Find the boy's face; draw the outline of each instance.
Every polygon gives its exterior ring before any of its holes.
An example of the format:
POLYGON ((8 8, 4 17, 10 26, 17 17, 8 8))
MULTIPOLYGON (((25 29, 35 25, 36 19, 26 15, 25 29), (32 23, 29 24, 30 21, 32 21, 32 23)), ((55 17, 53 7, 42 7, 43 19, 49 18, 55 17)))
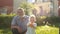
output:
POLYGON ((31 17, 30 20, 30 22, 35 22, 35 18, 33 17, 31 17))

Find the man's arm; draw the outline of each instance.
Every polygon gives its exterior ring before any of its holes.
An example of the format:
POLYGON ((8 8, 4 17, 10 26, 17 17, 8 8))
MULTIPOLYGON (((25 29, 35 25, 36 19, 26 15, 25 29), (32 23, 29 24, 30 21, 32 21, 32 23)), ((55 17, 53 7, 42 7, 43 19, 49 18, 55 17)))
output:
POLYGON ((20 32, 23 30, 18 26, 17 25, 17 17, 15 16, 12 21, 11 25, 11 29, 17 28, 16 29, 20 32))
POLYGON ((22 30, 20 27, 16 26, 11 26, 11 29, 15 29, 14 28, 18 30, 18 32, 20 32, 21 34, 22 30))
POLYGON ((17 16, 13 16, 15 17, 13 18, 11 24, 11 28, 16 28, 17 29, 18 28, 17 23, 17 16))

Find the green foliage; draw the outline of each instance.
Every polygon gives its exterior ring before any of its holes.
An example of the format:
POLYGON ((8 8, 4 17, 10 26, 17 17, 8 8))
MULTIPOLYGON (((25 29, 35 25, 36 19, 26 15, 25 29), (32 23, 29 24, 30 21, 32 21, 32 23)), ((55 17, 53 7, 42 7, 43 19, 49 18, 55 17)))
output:
POLYGON ((35 6, 32 4, 24 2, 25 3, 21 3, 20 6, 20 7, 25 9, 25 11, 26 15, 30 15, 30 14, 32 10, 35 6))
MULTIPOLYGON (((12 34, 12 33, 10 28, 12 19, 15 15, 16 14, 12 15, 0 15, 0 34, 12 34)), ((44 26, 40 26, 36 28, 36 34, 59 34, 59 28, 53 27, 51 27, 46 25, 44 26)), ((60 20, 59 22, 60 18, 60 17, 47 17, 49 18, 41 17, 37 17, 37 19, 36 23, 39 23, 37 24, 42 23, 44 22, 42 21, 48 21, 50 23, 54 23, 52 24, 57 23, 59 24, 60 20), (43 18, 44 18, 44 19, 43 20, 43 18)))
POLYGON ((45 25, 47 22, 53 26, 54 25, 58 26, 59 28, 60 21, 60 17, 53 16, 55 17, 47 17, 43 18, 41 17, 37 17, 37 19, 36 23, 39 25, 45 25), (44 24, 44 22, 45 22, 45 23, 44 24))
POLYGON ((45 25, 43 22, 43 20, 44 22, 47 17, 45 16, 40 16, 36 17, 37 22, 36 20, 36 23, 40 26, 41 25, 45 25))
MULTIPOLYGON (((37 19, 36 23, 39 25, 45 25, 47 22, 53 26, 54 25, 59 27, 60 21, 60 17, 47 17, 49 18, 45 17, 37 17, 37 19), (44 22, 45 20, 45 24, 44 22)), ((12 19, 15 15, 14 13, 14 15, 10 14, 11 15, 0 15, 0 28, 3 27, 10 27, 12 19)))
POLYGON ((22 8, 27 9, 30 8, 28 9, 32 9, 36 6, 34 4, 23 2, 25 3, 21 3, 20 6, 22 8))
POLYGON ((45 19, 49 22, 58 23, 60 22, 60 17, 49 17, 45 19))
POLYGON ((11 21, 14 16, 15 15, 0 15, 0 28, 5 27, 10 27, 11 21))
MULTIPOLYGON (((47 26, 46 25, 44 26, 38 26, 36 29, 36 34, 59 34, 59 28, 47 26)), ((0 34, 12 34, 12 33, 11 29, 7 28, 6 29, 4 28, 5 29, 0 29, 0 34)))
POLYGON ((51 24, 54 25, 56 25, 58 28, 60 24, 60 17, 59 17, 53 16, 55 17, 49 17, 44 20, 47 21, 51 24))
POLYGON ((0 29, 0 34, 12 34, 11 29, 7 28, 3 28, 5 29, 0 29))

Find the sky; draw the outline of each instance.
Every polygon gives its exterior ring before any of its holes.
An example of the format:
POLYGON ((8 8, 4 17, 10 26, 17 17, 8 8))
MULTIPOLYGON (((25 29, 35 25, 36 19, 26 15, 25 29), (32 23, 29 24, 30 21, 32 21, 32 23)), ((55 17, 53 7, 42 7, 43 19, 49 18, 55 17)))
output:
POLYGON ((34 0, 29 0, 26 2, 30 3, 34 3, 36 1, 34 0))

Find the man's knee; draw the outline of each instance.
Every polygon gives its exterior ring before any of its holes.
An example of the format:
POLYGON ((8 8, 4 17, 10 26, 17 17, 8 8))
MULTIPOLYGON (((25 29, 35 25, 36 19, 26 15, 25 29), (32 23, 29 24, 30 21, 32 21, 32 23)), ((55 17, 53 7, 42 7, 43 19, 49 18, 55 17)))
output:
POLYGON ((12 33, 15 34, 19 34, 18 30, 16 29, 12 29, 12 33))

